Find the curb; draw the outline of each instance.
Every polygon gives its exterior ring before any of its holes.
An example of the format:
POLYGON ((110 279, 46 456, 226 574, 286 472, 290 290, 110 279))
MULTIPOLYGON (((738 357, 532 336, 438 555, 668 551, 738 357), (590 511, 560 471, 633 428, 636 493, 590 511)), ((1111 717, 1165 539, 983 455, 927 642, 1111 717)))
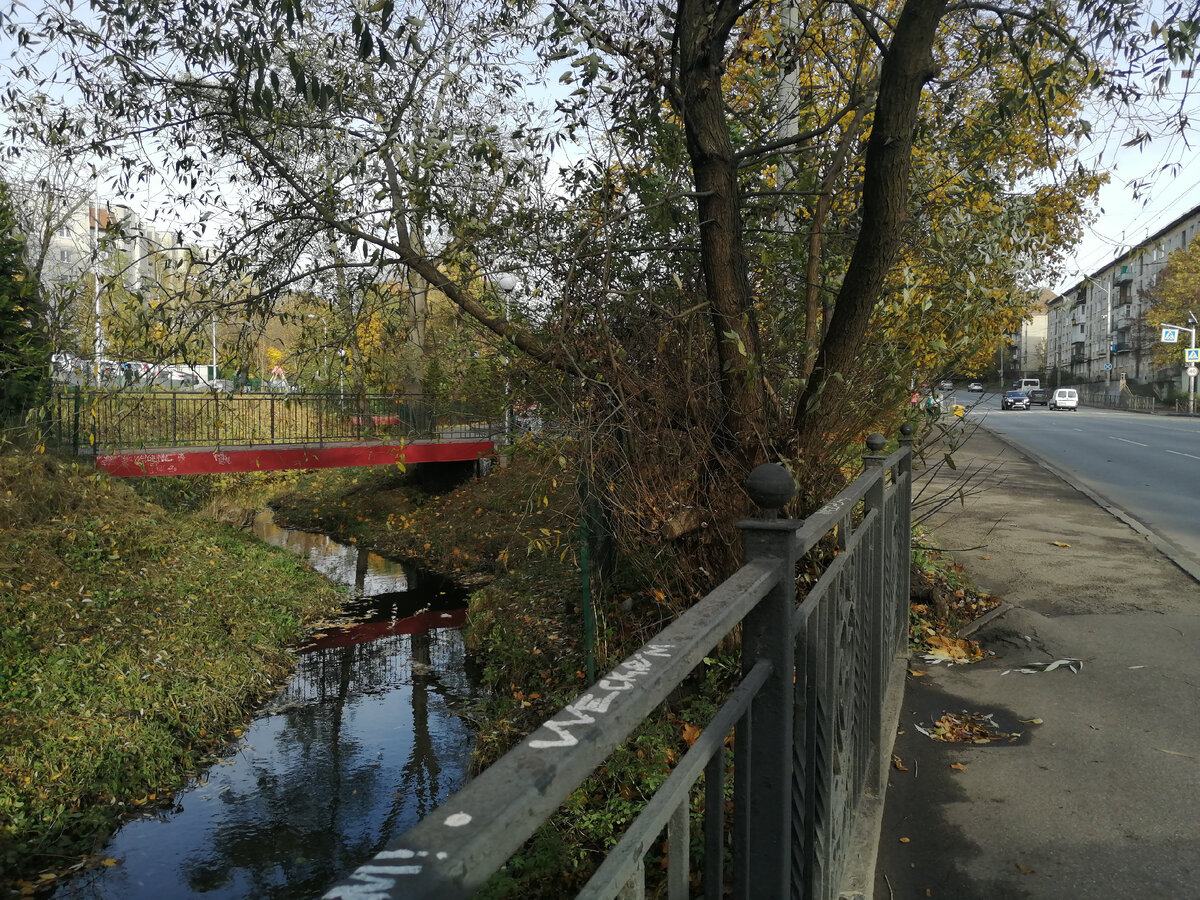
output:
POLYGON ((966 638, 985 625, 1016 607, 1009 602, 1001 600, 999 605, 964 625, 955 632, 956 636, 960 638, 966 638))

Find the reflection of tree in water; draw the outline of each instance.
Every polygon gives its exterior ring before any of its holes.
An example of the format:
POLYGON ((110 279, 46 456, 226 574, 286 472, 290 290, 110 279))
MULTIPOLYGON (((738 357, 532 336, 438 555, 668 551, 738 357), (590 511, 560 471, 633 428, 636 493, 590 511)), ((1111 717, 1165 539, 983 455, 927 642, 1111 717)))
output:
POLYGON ((300 657, 296 673, 275 702, 277 731, 273 748, 257 747, 245 764, 252 766, 252 780, 222 794, 223 818, 203 856, 184 861, 180 870, 196 892, 237 885, 238 896, 290 897, 319 892, 332 880, 368 857, 391 836, 411 826, 461 784, 468 750, 468 731, 449 706, 470 696, 472 689, 464 671, 465 651, 457 630, 438 630, 311 652, 300 657), (404 752, 405 721, 410 708, 412 727, 403 763, 395 755, 404 752))

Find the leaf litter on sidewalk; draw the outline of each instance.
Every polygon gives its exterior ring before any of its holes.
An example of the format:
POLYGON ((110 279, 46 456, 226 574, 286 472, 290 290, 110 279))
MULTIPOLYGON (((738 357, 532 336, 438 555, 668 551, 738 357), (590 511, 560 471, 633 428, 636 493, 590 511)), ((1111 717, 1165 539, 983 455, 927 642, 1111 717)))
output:
POLYGON ((1014 742, 1021 736, 1020 732, 1006 732, 999 727, 991 713, 974 713, 963 711, 959 713, 946 712, 928 728, 918 724, 914 726, 918 731, 936 741, 951 743, 985 744, 1000 741, 1014 742))
POLYGON ((1082 669, 1083 660, 1075 658, 1061 658, 1049 662, 1033 663, 1027 663, 1017 668, 1004 670, 1000 675, 1006 675, 1014 671, 1024 674, 1035 674, 1054 671, 1059 668, 1066 668, 1076 675, 1082 669))

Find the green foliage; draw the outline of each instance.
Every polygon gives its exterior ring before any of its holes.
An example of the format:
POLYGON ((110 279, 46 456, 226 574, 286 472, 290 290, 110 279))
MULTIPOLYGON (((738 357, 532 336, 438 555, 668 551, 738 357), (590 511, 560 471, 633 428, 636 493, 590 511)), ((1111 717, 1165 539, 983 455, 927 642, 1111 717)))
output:
MULTIPOLYGON (((1200 238, 1196 238, 1186 247, 1170 254, 1161 281, 1150 291, 1152 305, 1146 317, 1157 338, 1157 323, 1168 323, 1180 326, 1197 327, 1193 317, 1200 308, 1200 238)), ((1183 361, 1183 347, 1189 346, 1187 333, 1182 333, 1180 343, 1170 344, 1155 340, 1153 344, 1155 358, 1161 365, 1180 365, 1183 361)))
POLYGON ((24 258, 24 239, 17 231, 17 225, 7 185, 0 181, 0 427, 7 427, 19 422, 26 412, 34 407, 48 378, 50 351, 44 336, 40 294, 36 282, 29 277, 24 258))

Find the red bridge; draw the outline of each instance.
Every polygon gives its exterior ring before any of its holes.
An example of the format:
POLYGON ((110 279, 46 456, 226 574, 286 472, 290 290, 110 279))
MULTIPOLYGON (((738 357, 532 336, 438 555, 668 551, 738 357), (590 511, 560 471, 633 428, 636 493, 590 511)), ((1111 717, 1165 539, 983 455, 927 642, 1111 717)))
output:
POLYGON ((97 466, 114 475, 125 477, 204 474, 268 470, 470 461, 493 455, 502 417, 420 395, 266 394, 232 394, 127 390, 86 392, 74 389, 56 394, 49 408, 47 425, 51 442, 78 455, 93 455, 97 466))

